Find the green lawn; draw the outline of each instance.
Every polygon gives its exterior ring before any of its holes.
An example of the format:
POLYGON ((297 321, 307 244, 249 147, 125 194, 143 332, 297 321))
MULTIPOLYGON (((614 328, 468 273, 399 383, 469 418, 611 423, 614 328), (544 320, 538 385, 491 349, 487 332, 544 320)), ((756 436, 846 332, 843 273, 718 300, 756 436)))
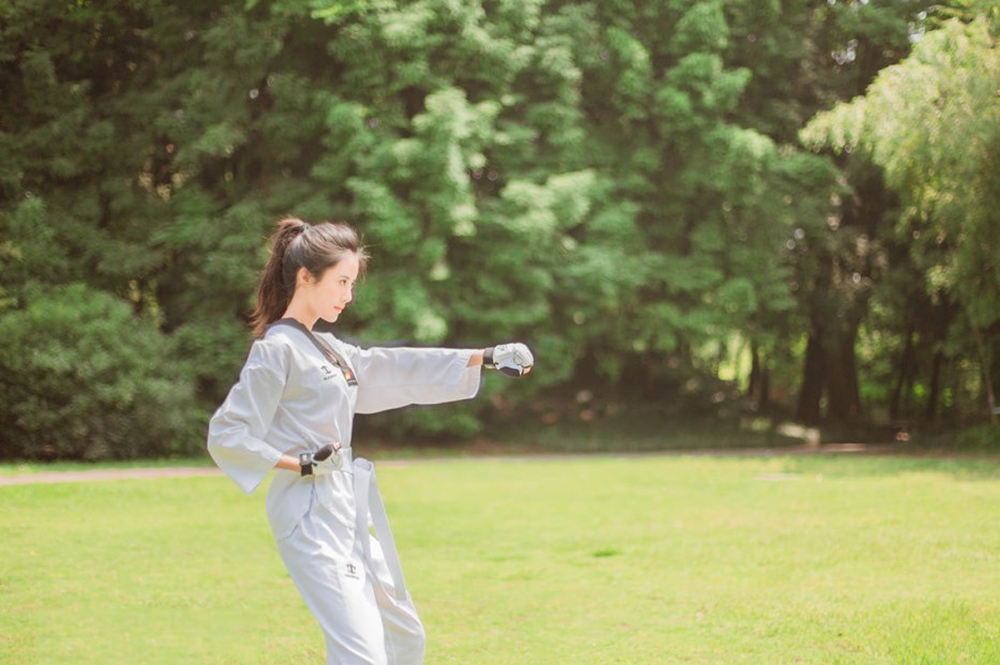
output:
MULTIPOLYGON (((427 665, 716 663, 720 664, 843 663, 1000 663, 1000 476, 993 462, 834 456, 742 457, 665 456, 640 458, 458 459, 381 465, 379 473, 410 587, 428 631, 427 665)), ((0 664, 322 664, 322 638, 279 561, 266 524, 263 492, 249 499, 224 477, 0 487, 0 664)))

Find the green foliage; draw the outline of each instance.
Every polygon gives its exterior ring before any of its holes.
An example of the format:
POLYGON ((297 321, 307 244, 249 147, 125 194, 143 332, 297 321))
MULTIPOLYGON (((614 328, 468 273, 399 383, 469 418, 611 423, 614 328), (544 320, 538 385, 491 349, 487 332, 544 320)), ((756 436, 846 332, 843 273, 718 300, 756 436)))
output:
POLYGON ((0 402, 5 426, 0 437, 0 448, 4 457, 36 459, 124 459, 152 456, 188 455, 198 449, 198 431, 191 428, 192 416, 198 413, 194 402, 190 370, 171 353, 170 340, 158 331, 154 319, 135 319, 129 306, 104 293, 76 284, 65 287, 29 289, 26 308, 7 311, 0 318, 0 333, 5 341, 0 353, 0 402))
POLYGON ((803 140, 812 147, 830 146, 836 151, 862 151, 884 170, 886 180, 901 197, 901 213, 895 221, 895 233, 908 254, 896 260, 910 262, 922 284, 924 298, 932 303, 956 303, 966 324, 952 327, 950 340, 941 335, 941 342, 963 346, 963 355, 977 357, 987 372, 995 361, 998 338, 989 332, 1000 320, 996 303, 1000 295, 1000 265, 994 252, 998 206, 993 180, 997 169, 1000 109, 995 92, 1000 81, 1000 52, 988 22, 983 18, 967 23, 953 19, 923 37, 907 60, 882 71, 865 96, 817 116, 802 132, 803 140))

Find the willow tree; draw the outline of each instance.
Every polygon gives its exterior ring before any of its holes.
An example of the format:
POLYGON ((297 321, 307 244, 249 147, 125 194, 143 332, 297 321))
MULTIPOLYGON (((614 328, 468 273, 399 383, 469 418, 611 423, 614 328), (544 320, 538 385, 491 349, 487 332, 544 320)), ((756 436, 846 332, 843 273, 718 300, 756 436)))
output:
MULTIPOLYGON (((912 262, 929 301, 956 303, 942 350, 946 355, 975 358, 981 371, 983 391, 994 419, 998 359, 1000 355, 1000 263, 996 250, 1000 223, 1000 196, 995 185, 1000 171, 1000 104, 996 92, 1000 87, 1000 55, 995 28, 985 15, 970 22, 950 20, 940 29, 926 34, 907 59, 882 71, 864 96, 817 116, 802 133, 803 140, 812 147, 864 152, 884 170, 886 181, 900 196, 902 212, 895 225, 896 232, 909 248, 907 259, 912 262)), ((932 381, 931 392, 938 392, 932 381)))

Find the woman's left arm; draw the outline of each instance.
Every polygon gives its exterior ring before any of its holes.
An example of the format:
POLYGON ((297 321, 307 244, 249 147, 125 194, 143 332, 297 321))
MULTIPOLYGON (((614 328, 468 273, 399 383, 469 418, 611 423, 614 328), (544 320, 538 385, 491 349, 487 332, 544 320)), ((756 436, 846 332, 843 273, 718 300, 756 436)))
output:
POLYGON ((335 341, 356 374, 358 389, 355 409, 356 413, 373 413, 416 404, 435 404, 474 398, 479 391, 483 369, 492 369, 509 376, 520 376, 529 372, 533 363, 530 351, 522 344, 507 344, 485 349, 457 349, 402 347, 379 347, 365 349, 335 341))
POLYGON ((484 350, 402 347, 362 349, 344 345, 343 350, 355 372, 358 383, 356 413, 374 413, 416 404, 435 404, 470 399, 477 394, 480 387, 484 350))

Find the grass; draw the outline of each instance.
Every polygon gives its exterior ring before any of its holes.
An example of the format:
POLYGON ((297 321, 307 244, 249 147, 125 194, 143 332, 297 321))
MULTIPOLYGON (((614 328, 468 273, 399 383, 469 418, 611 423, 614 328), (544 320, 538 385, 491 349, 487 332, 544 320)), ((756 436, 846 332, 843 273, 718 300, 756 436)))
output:
MULTIPOLYGON (((427 665, 584 664, 909 664, 1000 663, 1000 524, 1000 474, 992 461, 844 456, 655 456, 420 460, 401 465, 383 464, 378 471, 410 587, 428 630, 427 665)), ((226 478, 206 478, 0 486, 0 662, 7 664, 322 664, 322 638, 283 569, 267 529, 263 493, 246 499, 226 478)))

